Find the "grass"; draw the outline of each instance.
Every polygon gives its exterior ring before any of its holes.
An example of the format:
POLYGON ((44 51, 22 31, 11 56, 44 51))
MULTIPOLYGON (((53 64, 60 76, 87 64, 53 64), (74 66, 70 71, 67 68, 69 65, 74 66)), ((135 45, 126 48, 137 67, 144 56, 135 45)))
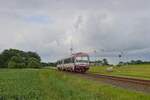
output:
POLYGON ((126 90, 106 84, 102 83, 100 83, 79 77, 73 75, 65 74, 64 73, 49 69, 0 69, 0 100, 51 100, 150 100, 150 94, 146 94, 139 92, 132 91, 126 90))
POLYGON ((8 98, 8 100, 12 98, 17 99, 28 99, 28 98, 32 99, 39 98, 41 94, 40 85, 40 80, 38 76, 38 72, 34 70, 22 70, 18 69, 14 70, 10 70, 0 69, 0 97, 5 99, 7 100, 8 98))
POLYGON ((150 80, 150 65, 146 65, 146 64, 144 65, 129 65, 118 67, 114 67, 113 72, 108 72, 106 69, 110 66, 101 66, 91 67, 89 71, 93 73, 97 73, 110 75, 119 76, 132 77, 137 78, 146 79, 150 80))

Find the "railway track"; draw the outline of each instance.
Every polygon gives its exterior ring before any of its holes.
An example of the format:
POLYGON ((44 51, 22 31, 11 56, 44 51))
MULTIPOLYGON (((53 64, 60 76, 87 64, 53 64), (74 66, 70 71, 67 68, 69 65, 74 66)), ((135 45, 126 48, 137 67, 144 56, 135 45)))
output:
POLYGON ((90 72, 86 73, 82 73, 68 72, 64 71, 64 73, 69 74, 73 74, 78 76, 79 77, 84 77, 88 79, 96 81, 101 83, 102 82, 106 83, 111 84, 117 87, 120 87, 131 90, 140 91, 146 93, 148 93, 149 95, 150 91, 150 80, 148 80, 133 78, 121 77, 117 76, 105 75, 101 74, 89 73, 90 72))
POLYGON ((133 78, 120 77, 116 76, 104 75, 100 74, 86 73, 84 74, 82 75, 84 75, 95 78, 101 78, 115 81, 119 81, 123 82, 136 84, 141 85, 149 86, 150 88, 150 80, 137 79, 133 78))
POLYGON ((119 80, 119 82, 130 83, 139 85, 143 85, 149 87, 150 89, 150 80, 139 79, 135 78, 131 78, 116 76, 106 75, 102 74, 88 73, 78 73, 72 72, 74 73, 70 72, 67 72, 67 73, 80 75, 83 76, 92 78, 97 79, 105 79, 114 81, 118 82, 119 80))

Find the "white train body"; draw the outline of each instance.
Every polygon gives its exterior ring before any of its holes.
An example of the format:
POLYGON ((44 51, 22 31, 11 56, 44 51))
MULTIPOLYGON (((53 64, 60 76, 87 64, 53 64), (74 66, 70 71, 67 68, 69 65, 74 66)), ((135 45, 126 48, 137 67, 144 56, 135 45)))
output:
POLYGON ((89 61, 89 55, 85 53, 78 53, 74 54, 70 57, 60 60, 57 62, 57 66, 58 70, 68 71, 75 72, 86 72, 89 68, 89 64, 90 66, 89 61))

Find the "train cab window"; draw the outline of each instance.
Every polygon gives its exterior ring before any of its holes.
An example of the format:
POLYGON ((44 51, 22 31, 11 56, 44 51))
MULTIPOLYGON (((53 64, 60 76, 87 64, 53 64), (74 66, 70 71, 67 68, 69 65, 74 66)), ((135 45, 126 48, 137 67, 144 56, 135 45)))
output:
POLYGON ((88 56, 82 56, 80 57, 76 57, 76 62, 88 62, 89 60, 88 56))

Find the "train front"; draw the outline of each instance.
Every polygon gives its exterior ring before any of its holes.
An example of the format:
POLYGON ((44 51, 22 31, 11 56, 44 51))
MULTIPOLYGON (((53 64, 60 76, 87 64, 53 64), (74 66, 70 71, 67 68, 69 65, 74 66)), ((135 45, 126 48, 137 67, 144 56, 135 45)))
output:
POLYGON ((87 71, 88 70, 90 66, 89 61, 90 63, 89 59, 89 55, 86 53, 78 53, 74 55, 75 57, 75 70, 74 68, 75 72, 79 72, 83 73, 87 71))

